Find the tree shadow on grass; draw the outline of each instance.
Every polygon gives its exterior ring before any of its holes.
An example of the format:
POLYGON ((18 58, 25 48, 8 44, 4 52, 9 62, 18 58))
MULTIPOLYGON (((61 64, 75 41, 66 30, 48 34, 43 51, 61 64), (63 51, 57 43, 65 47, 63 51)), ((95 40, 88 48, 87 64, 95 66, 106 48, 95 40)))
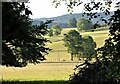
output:
POLYGON ((54 81, 3 81, 2 84, 69 84, 69 82, 67 81, 60 80, 62 81, 58 80, 59 81, 56 80, 54 81))

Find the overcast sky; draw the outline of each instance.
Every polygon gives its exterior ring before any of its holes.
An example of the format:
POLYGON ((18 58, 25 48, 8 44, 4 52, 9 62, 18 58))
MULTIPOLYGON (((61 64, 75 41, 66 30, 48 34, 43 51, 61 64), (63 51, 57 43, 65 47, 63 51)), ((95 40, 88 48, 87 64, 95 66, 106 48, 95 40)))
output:
MULTIPOLYGON (((29 17, 34 18, 41 18, 46 17, 46 18, 50 17, 54 17, 66 14, 70 14, 69 13, 67 10, 66 6, 63 4, 61 5, 57 8, 55 8, 55 5, 52 5, 52 1, 54 0, 29 0, 30 3, 28 3, 28 7, 29 5, 31 12, 32 10, 33 15, 29 17)), ((81 7, 75 7, 73 11, 75 11, 72 13, 78 13, 82 12, 83 6, 79 6, 81 7)))
MULTIPOLYGON (((55 5, 52 5, 52 1, 54 0, 29 0, 30 3, 28 3, 28 7, 29 5, 31 12, 32 10, 33 15, 29 17, 33 18, 37 18, 50 17, 54 17, 66 14, 70 14, 69 13, 67 10, 66 6, 63 4, 59 6, 57 7, 59 8, 55 8, 55 5)), ((83 10, 81 10, 80 7, 75 7, 74 9, 74 13, 79 13, 83 10)))

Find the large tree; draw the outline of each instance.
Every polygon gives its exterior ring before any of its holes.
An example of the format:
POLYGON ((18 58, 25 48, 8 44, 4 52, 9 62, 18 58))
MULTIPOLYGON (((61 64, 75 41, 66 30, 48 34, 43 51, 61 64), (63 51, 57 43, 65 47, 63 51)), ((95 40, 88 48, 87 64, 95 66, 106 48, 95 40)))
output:
POLYGON ((77 27, 78 31, 84 30, 88 30, 92 28, 93 26, 92 21, 89 20, 84 18, 80 18, 77 22, 77 27))
POLYGON ((95 47, 96 49, 96 44, 91 36, 86 36, 82 37, 79 32, 75 30, 72 30, 70 31, 66 34, 64 34, 64 40, 63 38, 64 44, 67 48, 68 50, 68 51, 71 55, 71 59, 73 62, 73 57, 77 57, 78 59, 82 58, 86 58, 86 60, 90 60, 93 56, 94 58, 96 54, 95 47))
POLYGON ((56 25, 53 25, 51 29, 52 29, 54 35, 58 35, 61 34, 62 29, 58 24, 54 24, 56 25))
POLYGON ((73 56, 77 55, 78 53, 79 51, 80 53, 80 49, 82 51, 83 50, 81 45, 82 43, 82 37, 79 32, 76 31, 76 30, 72 30, 70 31, 66 34, 64 34, 64 40, 63 38, 64 44, 67 48, 68 50, 68 51, 71 55, 71 59, 73 62, 73 56))
POLYGON ((93 38, 90 36, 85 36, 81 39, 83 39, 82 44, 83 49, 82 53, 83 57, 87 59, 88 60, 89 60, 94 57, 95 57, 96 53, 96 49, 95 51, 96 46, 96 42, 94 42, 93 38))
POLYGON ((28 15, 33 13, 26 7, 24 3, 12 2, 3 2, 2 5, 2 65, 10 66, 21 67, 25 66, 29 63, 40 63, 40 61, 45 60, 45 57, 44 57, 48 52, 46 51, 49 51, 49 48, 45 48, 45 44, 48 40, 47 39, 43 37, 47 32, 47 24, 51 21, 45 22, 47 23, 42 24, 39 26, 36 25, 32 26, 32 20, 28 17, 30 16, 28 15))

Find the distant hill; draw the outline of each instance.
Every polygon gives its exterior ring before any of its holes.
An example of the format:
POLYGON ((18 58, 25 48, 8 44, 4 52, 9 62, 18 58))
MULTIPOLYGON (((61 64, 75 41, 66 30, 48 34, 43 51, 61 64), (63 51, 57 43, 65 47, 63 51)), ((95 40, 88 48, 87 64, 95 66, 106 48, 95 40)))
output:
MULTIPOLYGON (((78 21, 78 19, 83 17, 82 14, 83 13, 77 13, 73 14, 68 14, 56 17, 48 18, 38 18, 34 19, 32 24, 35 25, 39 25, 40 23, 40 21, 44 21, 45 22, 47 20, 54 20, 52 24, 49 24, 49 28, 50 27, 54 24, 58 24, 62 27, 66 27, 64 28, 68 27, 68 23, 67 25, 69 19, 76 18, 78 21)), ((114 13, 112 12, 111 11, 109 16, 107 16, 103 13, 99 13, 101 16, 97 18, 92 20, 93 24, 94 23, 100 19, 100 17, 102 17, 106 19, 107 19, 114 13)), ((100 22, 100 24, 105 24, 102 22, 100 22)), ((85 15, 84 18, 87 18, 85 15)))

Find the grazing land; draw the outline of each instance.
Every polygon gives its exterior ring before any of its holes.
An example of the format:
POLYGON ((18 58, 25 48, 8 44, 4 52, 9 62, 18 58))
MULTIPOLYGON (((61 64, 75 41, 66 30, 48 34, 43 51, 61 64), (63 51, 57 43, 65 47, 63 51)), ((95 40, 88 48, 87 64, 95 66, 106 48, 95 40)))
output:
POLYGON ((8 67, 1 67, 3 71, 3 72, 2 76, 3 75, 2 79, 4 80, 15 81, 13 80, 26 81, 34 81, 47 80, 51 81, 56 80, 67 80, 69 79, 69 75, 72 74, 73 74, 73 70, 78 63, 43 63, 36 65, 30 64, 26 67, 20 68, 10 67, 6 68, 8 67))
MULTIPOLYGON (((48 38, 50 40, 51 40, 52 43, 48 43, 48 47, 52 49, 52 51, 50 51, 50 53, 46 56, 47 60, 45 61, 70 61, 70 55, 67 51, 67 49, 68 48, 64 47, 64 42, 62 40, 64 36, 64 34, 71 30, 72 30, 77 28, 65 28, 65 30, 64 28, 61 34, 62 35, 50 37, 45 37, 48 38)), ((92 36, 97 45, 97 49, 98 48, 104 45, 104 41, 108 36, 108 30, 100 30, 102 31, 88 32, 81 32, 79 33, 83 36, 87 36, 88 35, 92 36)), ((76 58, 74 61, 78 61, 76 58)))
MULTIPOLYGON (((70 60, 70 55, 67 51, 67 48, 63 46, 64 42, 62 41, 63 37, 63 33, 64 34, 73 29, 76 29, 74 28, 64 28, 61 34, 62 35, 50 37, 46 36, 46 38, 48 38, 53 43, 48 43, 47 46, 48 47, 52 49, 46 57, 47 60, 46 60, 40 64, 35 65, 31 64, 28 65, 28 66, 21 68, 9 67, 1 66, 2 72, 1 80, 10 81, 47 81, 45 80, 50 81, 56 81, 61 80, 65 81, 69 80, 69 75, 73 74, 73 70, 77 64, 80 64, 77 62, 81 62, 83 61, 79 61, 76 57, 72 63, 70 60), (55 62, 57 63, 52 63, 55 62)), ((94 40, 97 44, 97 48, 102 46, 104 45, 104 41, 108 36, 108 30, 99 30, 101 31, 89 32, 81 32, 80 34, 84 36, 88 35, 92 36, 94 40)), ((40 84, 42 84, 41 82, 40 84)))

